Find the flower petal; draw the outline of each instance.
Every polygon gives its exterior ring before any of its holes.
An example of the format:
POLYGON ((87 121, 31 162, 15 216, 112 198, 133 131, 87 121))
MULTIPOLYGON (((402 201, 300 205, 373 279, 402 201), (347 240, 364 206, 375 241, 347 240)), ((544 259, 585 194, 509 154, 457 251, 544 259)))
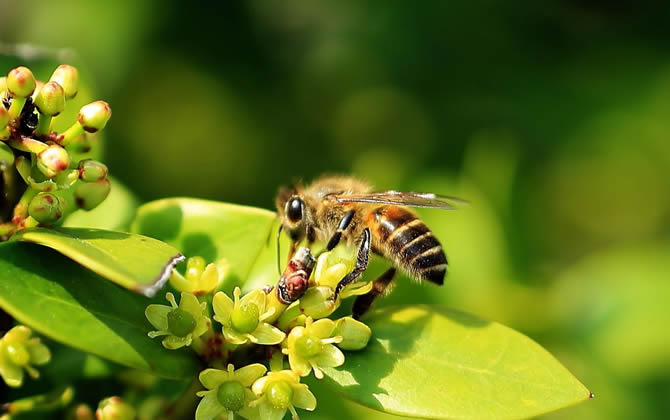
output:
POLYGON ((7 385, 11 387, 20 387, 23 381, 24 373, 22 368, 8 361, 0 360, 0 375, 4 380, 7 385))
POLYGON ((199 337, 207 331, 211 325, 211 321, 208 317, 202 316, 197 322, 196 327, 193 332, 194 337, 199 337))
POLYGON ((308 386, 304 384, 297 384, 292 387, 294 392, 292 402, 294 406, 310 411, 312 411, 316 408, 317 402, 315 396, 309 390, 308 386))
POLYGON ((331 344, 327 344, 323 346, 322 351, 316 356, 310 360, 316 364, 320 367, 335 367, 340 366, 344 363, 345 359, 344 355, 338 348, 331 344))
POLYGON ((215 313, 215 319, 224 325, 230 325, 230 320, 231 314, 233 310, 234 304, 232 300, 223 292, 217 292, 214 296, 212 301, 212 305, 215 313))
POLYGON ((202 371, 199 375, 199 379, 202 385, 211 390, 217 387, 222 383, 229 380, 230 376, 227 371, 217 369, 209 368, 202 371))
POLYGON ((9 330, 4 336, 3 338, 7 340, 6 342, 14 341, 17 342, 23 342, 29 339, 31 335, 31 329, 23 325, 18 325, 9 330))
POLYGON ((167 315, 173 308, 165 305, 152 304, 148 305, 145 311, 145 315, 148 320, 152 325, 152 326, 158 330, 167 330, 168 326, 167 315))
POLYGON ((41 343, 39 339, 35 338, 30 340, 25 346, 30 356, 30 363, 38 365, 46 364, 51 358, 51 354, 49 350, 45 345, 41 343))
POLYGON ((254 382, 251 388, 253 392, 257 395, 259 395, 263 394, 265 388, 268 380, 269 380, 269 376, 265 376, 260 378, 254 382))
POLYGON ((274 408, 267 400, 262 402, 259 406, 259 410, 260 418, 267 420, 282 420, 287 410, 286 408, 282 409, 274 408))
POLYGON ((212 390, 205 393, 203 398, 198 405, 195 415, 195 420, 213 420, 217 418, 226 411, 224 407, 220 404, 217 398, 216 391, 212 390))
POLYGON ((178 349, 182 347, 190 345, 192 340, 190 334, 185 337, 178 337, 173 335, 169 335, 163 339, 162 343, 165 348, 172 350, 178 349))
POLYGON ((278 329, 279 328, 274 327, 267 323, 262 322, 251 334, 256 340, 257 344, 266 345, 270 345, 279 344, 285 337, 285 333, 278 329))
POLYGON ((222 330, 225 339, 232 344, 242 344, 247 343, 248 339, 246 334, 239 333, 230 327, 224 326, 222 330))
POLYGON ((257 363, 248 365, 236 370, 233 375, 233 379, 238 381, 245 387, 249 387, 255 381, 266 373, 267 369, 264 365, 257 363))
POLYGON ((214 263, 210 263, 205 269, 202 274, 198 282, 198 290, 208 292, 214 290, 218 286, 219 280, 219 271, 214 263))
POLYGON ((190 293, 182 292, 179 307, 192 315, 196 320, 200 317, 202 317, 202 309, 200 303, 195 295, 190 293))
POLYGON ((258 309, 259 314, 263 314, 265 309, 266 294, 260 289, 255 289, 244 296, 240 301, 240 307, 248 304, 253 303, 258 309))
POLYGON ((331 335, 335 328, 335 324, 332 320, 327 318, 323 318, 312 323, 308 330, 308 334, 312 334, 320 339, 327 338, 331 335))
POLYGON ((311 372, 312 368, 308 360, 304 359, 300 357, 293 351, 289 351, 289 363, 291 370, 301 376, 307 376, 311 372))

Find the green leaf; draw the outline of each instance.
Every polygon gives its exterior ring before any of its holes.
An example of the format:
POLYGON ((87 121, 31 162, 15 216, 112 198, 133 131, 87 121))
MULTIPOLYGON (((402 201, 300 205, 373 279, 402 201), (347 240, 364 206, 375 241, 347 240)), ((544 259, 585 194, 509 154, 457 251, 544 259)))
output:
POLYGON ((18 231, 11 240, 35 243, 52 248, 111 281, 130 290, 152 297, 161 289, 169 277, 173 267, 184 259, 183 255, 171 246, 151 238, 134 234, 96 229, 78 228, 41 228, 37 227, 18 231))
POLYGON ((9 242, 0 245, 0 307, 19 321, 46 336, 65 344, 127 366, 149 371, 159 376, 170 378, 187 378, 197 371, 196 359, 187 351, 166 351, 157 340, 152 340, 146 335, 153 327, 144 319, 144 310, 151 301, 143 297, 119 288, 76 263, 49 249, 28 243, 9 242))
POLYGON ((173 198, 151 202, 140 207, 135 221, 131 227, 131 231, 158 239, 167 243, 182 251, 185 256, 201 256, 208 262, 227 262, 230 270, 221 288, 229 290, 236 286, 244 285, 258 260, 263 260, 263 270, 253 276, 256 281, 265 283, 276 282, 277 278, 275 258, 268 266, 266 256, 275 252, 275 243, 276 214, 263 209, 211 201, 183 198, 173 198))
POLYGON ((429 418, 483 419, 487 418, 504 419, 527 418, 562 408, 589 398, 590 392, 549 353, 529 338, 500 324, 481 320, 471 315, 435 306, 418 305, 389 307, 374 312, 364 319, 373 331, 373 336, 367 348, 359 352, 347 352, 345 364, 340 368, 324 369, 327 383, 336 387, 337 391, 364 405, 393 414, 429 418))
POLYGON ((131 191, 116 179, 109 177, 112 187, 109 195, 104 202, 91 211, 77 210, 68 216, 63 224, 64 227, 80 227, 115 230, 127 230, 134 218, 136 210, 139 204, 138 200, 131 191))

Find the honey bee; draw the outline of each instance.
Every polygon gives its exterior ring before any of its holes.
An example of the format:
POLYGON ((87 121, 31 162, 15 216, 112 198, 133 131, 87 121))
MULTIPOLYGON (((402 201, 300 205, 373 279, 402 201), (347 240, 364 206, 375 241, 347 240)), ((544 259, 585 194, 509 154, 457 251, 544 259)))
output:
POLYGON ((353 177, 339 176, 325 176, 307 186, 297 185, 291 188, 281 188, 276 199, 276 206, 281 220, 280 229, 286 231, 292 242, 289 259, 291 259, 299 243, 305 240, 309 249, 316 241, 326 243, 325 251, 330 251, 342 241, 358 249, 355 267, 336 286, 333 299, 337 298, 342 289, 358 279, 367 268, 370 251, 390 261, 393 266, 374 282, 373 290, 367 295, 359 296, 353 306, 353 316, 360 317, 378 296, 384 294, 398 268, 417 281, 426 281, 439 285, 443 284, 447 269, 447 258, 440 243, 423 221, 407 207, 417 207, 441 209, 455 209, 449 202, 463 202, 458 198, 427 193, 388 191, 374 193, 370 185, 353 177))

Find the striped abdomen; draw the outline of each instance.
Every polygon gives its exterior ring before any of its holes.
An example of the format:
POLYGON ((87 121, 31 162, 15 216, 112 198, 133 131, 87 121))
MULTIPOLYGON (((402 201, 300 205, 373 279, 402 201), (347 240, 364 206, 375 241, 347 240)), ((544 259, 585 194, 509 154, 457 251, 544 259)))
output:
POLYGON ((373 244, 374 250, 394 262, 416 279, 425 280, 441 285, 444 281, 447 268, 447 260, 441 245, 426 225, 415 215, 405 208, 397 206, 384 206, 371 211, 369 222, 374 239, 373 244))

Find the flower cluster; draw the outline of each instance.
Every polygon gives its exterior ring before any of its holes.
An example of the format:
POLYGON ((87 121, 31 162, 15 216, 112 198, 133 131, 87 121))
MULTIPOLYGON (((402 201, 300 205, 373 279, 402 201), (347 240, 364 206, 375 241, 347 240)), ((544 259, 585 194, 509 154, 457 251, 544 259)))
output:
POLYGON ((33 365, 42 365, 48 363, 51 358, 51 354, 48 348, 36 337, 31 338, 32 332, 28 327, 20 325, 8 331, 0 340, 0 375, 8 386, 14 387, 18 387, 22 385, 24 377, 24 370, 33 378, 39 378, 39 373, 33 365))
POLYGON ((108 169, 103 163, 90 159, 74 159, 82 152, 89 150, 92 138, 104 128, 111 115, 111 109, 106 102, 96 101, 84 106, 80 109, 75 122, 67 129, 59 133, 55 131, 54 123, 65 109, 68 102, 76 96, 79 88, 79 75, 75 66, 61 65, 53 73, 47 83, 37 80, 29 68, 23 66, 12 69, 6 77, 0 77, 0 167, 4 179, 18 178, 23 181, 23 185, 7 185, 5 194, 14 207, 11 219, 0 223, 0 237, 7 238, 18 229, 40 225, 51 225, 60 221, 68 210, 80 208, 86 210, 94 209, 108 196, 111 187, 107 177, 108 169), (20 177, 10 177, 8 171, 16 171, 20 177))
POLYGON ((313 373, 316 378, 322 379, 327 369, 344 365, 346 351, 362 350, 367 344, 372 332, 367 325, 348 316, 334 320, 328 318, 346 297, 366 293, 371 289, 369 284, 353 284, 344 289, 337 300, 332 299, 335 285, 352 267, 347 255, 329 252, 321 255, 315 265, 310 253, 311 266, 300 266, 305 272, 293 272, 297 287, 284 289, 285 296, 291 296, 305 284, 304 294, 288 305, 273 286, 252 290, 244 294, 238 286, 234 288, 231 295, 216 290, 224 282, 225 270, 214 264, 205 265, 203 258, 196 257, 188 259, 185 275, 174 270, 170 284, 182 292, 179 305, 171 293, 166 294, 171 306, 149 304, 145 316, 157 330, 149 332, 150 337, 163 336, 163 345, 170 350, 189 346, 211 366, 201 372, 199 378, 205 390, 197 393, 202 398, 196 412, 196 420, 218 419, 224 417, 232 419, 237 415, 247 419, 282 419, 288 411, 294 419, 299 418, 296 409, 315 410, 317 402, 315 397, 301 379, 313 373), (235 370, 232 361, 240 367, 235 370), (210 322, 209 315, 217 324, 210 322))

